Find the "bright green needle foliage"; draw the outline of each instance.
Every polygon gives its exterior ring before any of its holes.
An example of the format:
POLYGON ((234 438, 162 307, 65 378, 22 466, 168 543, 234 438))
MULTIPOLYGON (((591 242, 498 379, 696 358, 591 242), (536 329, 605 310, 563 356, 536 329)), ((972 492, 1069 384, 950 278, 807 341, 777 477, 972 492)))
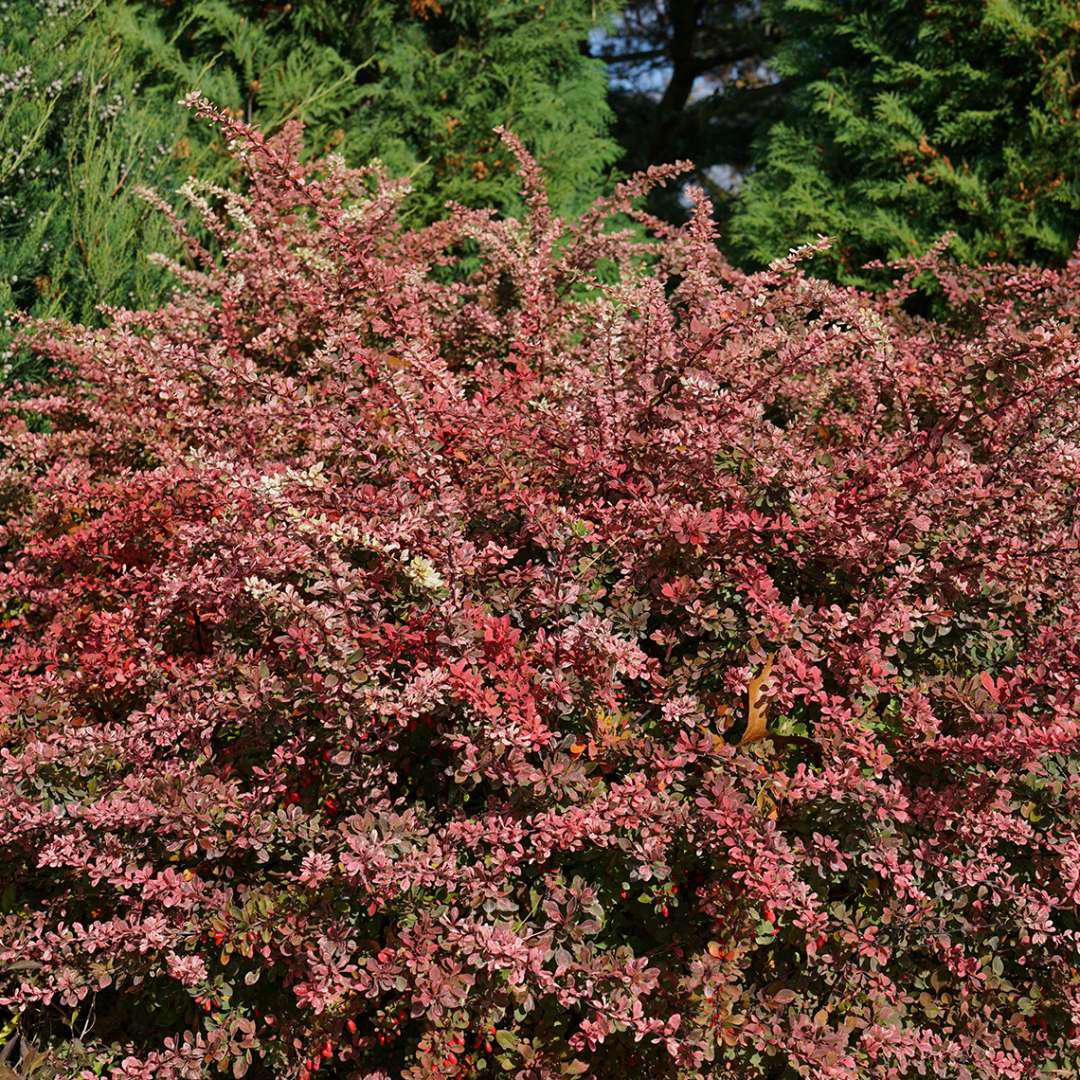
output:
POLYGON ((602 61, 589 58, 581 49, 595 20, 607 6, 583 0, 549 0, 545 3, 501 0, 391 0, 349 5, 325 0, 296 5, 293 30, 338 43, 352 63, 366 64, 360 75, 362 107, 345 128, 346 157, 362 161, 379 156, 392 172, 414 174, 413 213, 428 219, 441 215, 447 198, 476 206, 517 207, 518 197, 511 161, 491 129, 501 124, 521 136, 542 165, 555 209, 570 213, 584 208, 599 191, 607 168, 619 154, 616 144, 608 137, 607 72, 602 61))
POLYGON ((756 169, 733 222, 733 248, 746 263, 762 263, 822 233, 836 238, 832 251, 818 258, 818 266, 841 280, 867 283, 881 276, 861 269, 867 260, 897 258, 925 250, 939 235, 954 229, 953 253, 967 261, 1008 260, 1062 263, 1080 234, 1080 12, 1074 0, 883 0, 870 4, 853 0, 778 0, 776 14, 785 32, 777 69, 794 84, 785 116, 760 143, 756 169))
POLYGON ((169 19, 124 2, 67 0, 15 0, 0 8, 0 311, 28 311, 92 321, 99 305, 149 305, 160 297, 165 279, 148 254, 175 248, 167 223, 138 194, 147 187, 171 194, 192 173, 224 179, 228 166, 219 146, 191 124, 177 97, 195 86, 232 110, 256 111, 251 89, 259 72, 266 86, 257 103, 257 114, 270 126, 297 115, 327 131, 338 125, 357 99, 352 69, 333 50, 312 41, 294 43, 274 37, 268 24, 256 23, 221 2, 163 8, 169 19))
POLYGON ((97 303, 140 302, 154 292, 157 273, 134 253, 164 241, 158 218, 133 197, 133 183, 167 182, 176 171, 186 120, 169 117, 172 94, 144 84, 150 52, 134 43, 138 29, 127 10, 109 5, 16 2, 0 10, 0 306, 47 314, 62 313, 87 319, 97 303))

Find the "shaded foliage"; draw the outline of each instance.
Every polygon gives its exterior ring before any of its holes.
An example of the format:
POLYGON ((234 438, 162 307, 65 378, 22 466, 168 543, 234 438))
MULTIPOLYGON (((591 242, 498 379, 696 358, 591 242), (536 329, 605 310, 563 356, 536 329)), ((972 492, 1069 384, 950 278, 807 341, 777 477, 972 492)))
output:
MULTIPOLYGON (((752 142, 772 120, 777 119, 784 89, 768 63, 776 44, 775 26, 757 2, 694 0, 634 0, 622 5, 593 50, 609 64, 612 106, 616 117, 615 134, 622 150, 621 166, 632 171, 655 164, 690 158, 696 165, 693 182, 706 188, 721 220, 729 214, 742 172, 749 166, 752 142)), ((650 194, 650 208, 671 221, 683 221, 690 213, 679 186, 661 188, 650 194)))

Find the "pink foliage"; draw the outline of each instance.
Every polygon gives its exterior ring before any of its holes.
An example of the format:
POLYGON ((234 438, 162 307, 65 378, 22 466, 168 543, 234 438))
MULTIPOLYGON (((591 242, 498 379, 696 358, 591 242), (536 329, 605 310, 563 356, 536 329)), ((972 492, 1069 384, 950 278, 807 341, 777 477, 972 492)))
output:
POLYGON ((195 101, 223 130, 251 178, 245 195, 206 192, 172 303, 157 312, 112 311, 106 329, 35 325, 32 342, 63 378, 8 393, 2 407, 0 785, 0 999, 63 1076, 200 1077, 217 1065, 243 1076, 453 1077, 505 1070, 520 1077, 1021 1077, 1074 1064, 1080 1048, 1078 754, 1080 268, 955 270, 934 252, 882 298, 807 279, 794 257, 747 277, 719 257, 704 201, 687 227, 644 243, 611 223, 665 168, 633 181, 576 224, 551 218, 537 169, 514 140, 529 204, 524 222, 454 208, 445 223, 410 233, 394 221, 401 186, 333 161, 302 166, 294 127, 271 141, 195 101), (950 306, 946 320, 907 315, 915 282, 932 275, 950 306))

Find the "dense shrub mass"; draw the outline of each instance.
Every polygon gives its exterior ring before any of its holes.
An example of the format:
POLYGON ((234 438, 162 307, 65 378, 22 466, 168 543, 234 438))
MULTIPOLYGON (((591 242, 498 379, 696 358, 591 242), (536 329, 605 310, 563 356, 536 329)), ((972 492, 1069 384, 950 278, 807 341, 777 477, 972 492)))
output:
POLYGON ((536 168, 517 145, 530 212, 522 222, 464 209, 420 232, 394 224, 401 187, 334 162, 302 166, 293 126, 273 140, 217 115, 251 181, 247 195, 205 191, 173 301, 159 311, 114 311, 105 330, 36 325, 35 346, 67 375, 45 393, 14 389, 3 402, 0 749, 0 1006, 48 1075, 142 1077, 244 1076, 459 1077, 505 1072, 522 1077, 1012 1077, 1072 1074, 1080 1047, 1078 769, 1078 410, 1080 269, 952 271, 938 254, 912 266, 892 293, 872 297, 804 277, 794 256, 753 277, 732 271, 717 253, 706 206, 650 249, 603 223, 671 169, 655 169, 567 229, 549 214, 536 168), (930 324, 906 312, 915 277, 930 273, 950 300, 951 320, 930 324), (467 238, 486 253, 477 273, 450 272, 467 238))

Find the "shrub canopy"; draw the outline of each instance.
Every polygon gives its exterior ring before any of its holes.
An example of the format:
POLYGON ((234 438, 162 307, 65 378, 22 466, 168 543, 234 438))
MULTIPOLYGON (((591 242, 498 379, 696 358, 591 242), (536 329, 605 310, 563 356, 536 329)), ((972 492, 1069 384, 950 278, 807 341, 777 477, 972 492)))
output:
POLYGON ((1012 1077, 1069 1069, 1080 1046, 1078 693, 1077 424, 1080 268, 954 270, 935 252, 880 297, 805 278, 793 257, 748 277, 718 256, 707 206, 649 246, 603 223, 671 169, 653 169, 568 228, 550 214, 536 167, 513 138, 530 208, 522 221, 465 209, 422 231, 396 224, 400 186, 334 161, 302 165, 293 124, 271 141, 202 103, 251 175, 247 194, 203 190, 174 300, 158 311, 114 310, 104 330, 39 323, 30 336, 64 377, 46 391, 14 388, 3 403, 0 707, 0 1001, 55 1076, 200 1077, 217 1066, 261 1076, 451 1077, 505 1070, 517 1076, 1012 1077), (904 313, 913 275, 934 272, 953 308, 951 322, 932 324, 904 313), (467 238, 485 253, 470 277, 448 272, 467 238))

